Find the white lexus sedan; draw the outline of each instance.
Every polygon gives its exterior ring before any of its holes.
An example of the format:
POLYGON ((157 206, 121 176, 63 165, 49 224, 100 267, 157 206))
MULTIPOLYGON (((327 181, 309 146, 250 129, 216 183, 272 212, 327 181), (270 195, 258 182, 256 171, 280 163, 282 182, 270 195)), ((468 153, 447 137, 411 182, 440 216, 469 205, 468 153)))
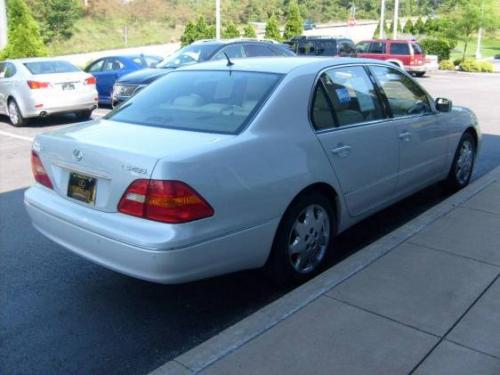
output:
POLYGON ((96 78, 91 75, 82 71, 67 61, 42 58, 9 60, 0 62, 0 114, 8 115, 12 125, 19 127, 25 125, 30 118, 43 117, 54 114, 67 113, 75 113, 80 120, 86 120, 90 119, 92 112, 97 106, 96 78))
POLYGON ((84 123, 37 136, 33 145, 32 162, 36 184, 25 192, 25 204, 35 227, 54 242, 98 264, 131 276, 160 283, 179 283, 246 269, 264 267, 279 282, 301 282, 318 273, 335 251, 335 235, 371 214, 431 184, 443 181, 453 190, 468 185, 480 141, 480 133, 476 117, 469 109, 453 107, 450 101, 440 98, 435 100, 406 73, 393 65, 375 60, 352 59, 294 58, 260 58, 199 64, 172 72, 154 83, 101 120, 84 123))

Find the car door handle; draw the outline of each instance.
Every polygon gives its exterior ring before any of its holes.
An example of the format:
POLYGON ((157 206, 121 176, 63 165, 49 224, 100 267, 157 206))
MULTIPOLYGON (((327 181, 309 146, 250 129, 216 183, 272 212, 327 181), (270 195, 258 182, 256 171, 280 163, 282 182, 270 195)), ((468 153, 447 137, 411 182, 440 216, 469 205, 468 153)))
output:
POLYGON ((399 134, 399 139, 403 141, 408 142, 411 140, 411 133, 407 131, 403 132, 399 134))
POLYGON ((348 156, 350 153, 352 148, 350 147, 352 146, 343 145, 345 146, 340 146, 333 149, 331 151, 333 155, 343 158, 348 156))

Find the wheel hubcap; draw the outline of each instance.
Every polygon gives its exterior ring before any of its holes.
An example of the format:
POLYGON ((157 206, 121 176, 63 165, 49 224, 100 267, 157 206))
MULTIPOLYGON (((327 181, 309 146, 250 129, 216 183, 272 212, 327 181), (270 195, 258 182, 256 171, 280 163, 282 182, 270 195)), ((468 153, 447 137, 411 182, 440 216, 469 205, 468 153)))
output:
POLYGON ((11 121, 13 124, 17 124, 19 119, 18 115, 17 108, 14 102, 10 102, 9 105, 9 117, 11 121))
POLYGON ((457 179, 460 184, 465 184, 469 178, 472 171, 474 156, 473 146, 470 141, 466 141, 461 145, 457 161, 456 166, 455 174, 457 179))
POLYGON ((327 212, 321 206, 315 205, 310 205, 304 209, 296 219, 289 236, 289 245, 288 250, 290 263, 295 270, 300 273, 309 273, 315 270, 323 259, 326 253, 330 237, 330 224, 327 212))

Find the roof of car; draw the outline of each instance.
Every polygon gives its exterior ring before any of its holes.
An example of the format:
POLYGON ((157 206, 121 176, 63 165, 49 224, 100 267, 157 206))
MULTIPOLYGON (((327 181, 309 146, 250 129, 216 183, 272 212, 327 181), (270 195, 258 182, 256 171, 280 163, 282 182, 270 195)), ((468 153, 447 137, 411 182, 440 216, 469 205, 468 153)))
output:
POLYGON ((395 42, 399 43, 412 42, 416 42, 416 40, 412 39, 389 39, 385 38, 387 39, 373 39, 363 40, 363 42, 395 42))
POLYGON ((247 38, 232 38, 230 39, 210 39, 198 40, 192 43, 192 45, 205 44, 221 45, 240 42, 255 42, 260 43, 281 44, 275 40, 269 39, 247 38))
MULTIPOLYGON (((246 71, 262 72, 282 74, 287 74, 297 68, 306 66, 317 67, 323 67, 347 64, 373 63, 390 65, 379 60, 341 57, 312 57, 292 56, 290 57, 259 57, 240 59, 230 59, 234 63, 230 68, 231 70, 246 71)), ((226 59, 195 64, 180 68, 178 70, 225 70, 229 69, 226 59)))

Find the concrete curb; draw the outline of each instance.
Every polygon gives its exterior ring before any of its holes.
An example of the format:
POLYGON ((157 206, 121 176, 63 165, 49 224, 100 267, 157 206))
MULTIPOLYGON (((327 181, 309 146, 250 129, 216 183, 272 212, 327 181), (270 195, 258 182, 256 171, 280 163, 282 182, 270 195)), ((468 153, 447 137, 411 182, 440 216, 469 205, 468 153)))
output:
POLYGON ((199 372, 265 332, 280 322, 304 307, 326 292, 362 270, 391 251, 399 245, 480 192, 494 182, 500 180, 500 167, 497 167, 462 190, 422 214, 411 221, 357 252, 305 284, 297 288, 215 336, 153 371, 149 375, 178 374, 190 374, 199 372))

